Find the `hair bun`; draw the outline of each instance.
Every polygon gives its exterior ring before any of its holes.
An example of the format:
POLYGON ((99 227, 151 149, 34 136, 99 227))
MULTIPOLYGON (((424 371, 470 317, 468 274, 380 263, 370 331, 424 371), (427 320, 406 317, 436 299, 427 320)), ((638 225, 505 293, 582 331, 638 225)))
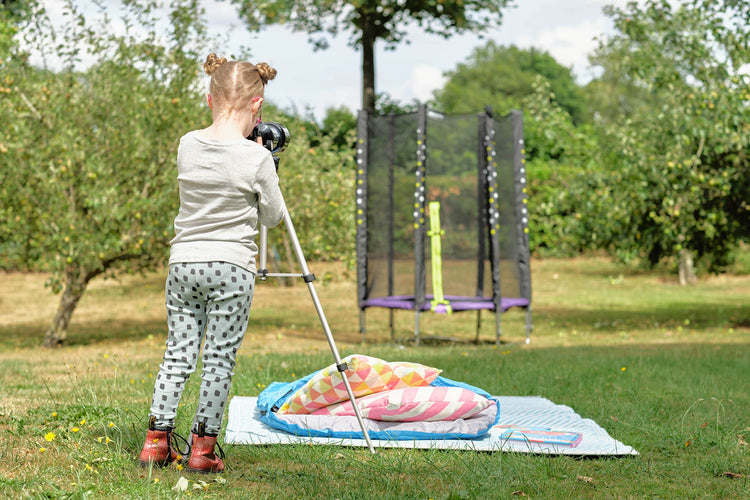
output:
POLYGON ((274 79, 277 74, 277 70, 273 68, 268 64, 264 62, 256 64, 257 70, 264 85, 268 83, 268 81, 274 79))
POLYGON ((212 75, 217 69, 227 62, 227 58, 217 56, 215 53, 210 53, 207 57, 206 61, 203 66, 204 70, 208 75, 212 75))

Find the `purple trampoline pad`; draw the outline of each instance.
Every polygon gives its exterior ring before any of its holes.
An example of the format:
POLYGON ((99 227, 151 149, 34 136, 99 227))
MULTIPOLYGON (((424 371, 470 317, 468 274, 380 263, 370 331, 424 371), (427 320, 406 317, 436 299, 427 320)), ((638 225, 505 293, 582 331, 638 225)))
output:
MULTIPOLYGON (((381 307, 385 308, 415 310, 415 296, 411 295, 402 295, 400 296, 391 296, 372 298, 360 302, 360 309, 365 309, 369 307, 381 307)), ((453 311, 482 310, 495 310, 495 306, 491 297, 445 296, 453 311)), ((504 312, 513 307, 528 307, 530 303, 529 299, 523 298, 507 298, 503 297, 501 300, 501 310, 504 312)), ((425 298, 425 303, 421 306, 420 310, 425 311, 430 311, 430 302, 434 297, 428 294, 425 298)))

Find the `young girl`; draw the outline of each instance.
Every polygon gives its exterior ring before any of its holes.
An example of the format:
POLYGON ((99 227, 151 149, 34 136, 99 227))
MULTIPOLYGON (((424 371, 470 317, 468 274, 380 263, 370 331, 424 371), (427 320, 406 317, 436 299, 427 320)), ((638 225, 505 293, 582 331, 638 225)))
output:
POLYGON ((267 64, 232 61, 210 54, 203 67, 211 79, 207 101, 212 113, 212 124, 207 128, 190 132, 181 138, 177 156, 180 208, 174 224, 176 234, 171 245, 166 291, 168 330, 165 354, 155 384, 146 440, 138 461, 142 464, 165 465, 178 459, 177 447, 172 443, 177 408, 188 377, 195 371, 202 343, 202 379, 198 403, 192 426, 192 449, 187 469, 200 472, 221 472, 224 468, 223 461, 214 452, 231 383, 236 355, 245 334, 254 286, 257 248, 255 241, 259 223, 271 228, 282 220, 285 208, 274 163, 269 151, 259 144, 246 139, 260 118, 265 85, 276 76, 276 71, 267 64))

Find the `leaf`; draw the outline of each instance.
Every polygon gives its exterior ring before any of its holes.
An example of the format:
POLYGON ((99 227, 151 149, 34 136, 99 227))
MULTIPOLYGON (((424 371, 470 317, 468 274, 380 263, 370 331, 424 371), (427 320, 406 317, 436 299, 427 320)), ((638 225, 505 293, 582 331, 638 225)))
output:
POLYGON ((722 473, 722 476, 725 477, 732 479, 741 479, 749 477, 746 475, 736 473, 727 471, 727 472, 722 473))

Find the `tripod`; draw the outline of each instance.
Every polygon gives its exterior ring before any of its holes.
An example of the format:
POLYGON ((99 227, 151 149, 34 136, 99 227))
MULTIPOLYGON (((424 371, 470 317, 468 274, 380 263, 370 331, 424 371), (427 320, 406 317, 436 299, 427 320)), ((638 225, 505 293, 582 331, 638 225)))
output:
MULTIPOLYGON (((267 267, 267 227, 260 224, 259 235, 259 257, 258 276, 261 281, 265 281, 267 277, 301 277, 307 285, 311 298, 327 338, 328 343, 334 358, 337 369, 341 375, 348 395, 351 401, 357 419, 361 428, 369 449, 372 454, 376 453, 363 420, 348 379, 345 372, 348 368, 347 364, 341 360, 328 323, 313 283, 315 276, 309 270, 290 216, 285 206, 283 220, 302 273, 269 273, 267 267)), ((278 167, 278 156, 273 157, 278 167)))

